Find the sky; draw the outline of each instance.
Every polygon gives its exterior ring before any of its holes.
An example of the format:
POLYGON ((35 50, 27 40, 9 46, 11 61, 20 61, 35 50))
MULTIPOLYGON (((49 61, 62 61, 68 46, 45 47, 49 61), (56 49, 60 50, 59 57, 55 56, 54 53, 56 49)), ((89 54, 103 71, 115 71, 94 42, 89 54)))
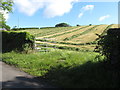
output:
POLYGON ((69 24, 72 26, 76 26, 77 24, 82 25, 87 25, 91 24, 95 25, 102 24, 118 24, 118 4, 117 0, 96 0, 58 0, 14 0, 13 13, 7 14, 5 14, 5 17, 8 25, 12 28, 15 26, 23 28, 24 27, 54 27, 56 24, 64 22, 69 24))

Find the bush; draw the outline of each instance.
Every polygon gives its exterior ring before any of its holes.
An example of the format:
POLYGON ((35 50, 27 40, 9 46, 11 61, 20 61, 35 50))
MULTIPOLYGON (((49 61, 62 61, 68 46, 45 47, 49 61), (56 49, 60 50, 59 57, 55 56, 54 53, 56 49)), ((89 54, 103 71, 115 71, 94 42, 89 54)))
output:
POLYGON ((118 29, 110 29, 107 31, 107 35, 100 37, 100 39, 98 43, 98 49, 101 54, 106 56, 107 62, 111 65, 109 66, 115 67, 113 66, 118 67, 120 66, 120 28, 116 28, 118 29))
POLYGON ((29 34, 30 33, 25 32, 21 32, 7 31, 2 31, 2 51, 3 53, 12 51, 14 51, 12 50, 21 52, 24 51, 33 50, 34 49, 34 45, 35 37, 34 36, 29 34))
POLYGON ((92 24, 89 24, 89 26, 92 26, 92 24))
POLYGON ((76 26, 80 26, 78 23, 76 26))
POLYGON ((62 23, 55 25, 55 27, 70 27, 70 25, 66 23, 62 23))

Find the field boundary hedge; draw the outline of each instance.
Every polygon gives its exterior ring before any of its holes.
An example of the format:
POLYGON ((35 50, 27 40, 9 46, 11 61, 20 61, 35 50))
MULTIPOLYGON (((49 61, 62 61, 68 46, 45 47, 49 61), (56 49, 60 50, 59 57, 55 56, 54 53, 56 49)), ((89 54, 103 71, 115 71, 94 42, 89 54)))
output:
POLYGON ((31 28, 14 28, 11 30, 15 31, 24 30, 35 29, 39 29, 39 27, 35 27, 31 28))
POLYGON ((117 70, 119 68, 120 69, 119 65, 120 67, 120 28, 112 28, 114 29, 110 29, 107 31, 107 35, 102 36, 98 42, 98 50, 102 55, 106 56, 106 59, 108 63, 109 63, 111 67, 115 67, 117 70))
POLYGON ((21 32, 7 31, 2 31, 2 51, 3 53, 12 51, 16 51, 20 52, 25 51, 32 50, 36 47, 34 47, 35 41, 35 37, 27 32, 21 32))

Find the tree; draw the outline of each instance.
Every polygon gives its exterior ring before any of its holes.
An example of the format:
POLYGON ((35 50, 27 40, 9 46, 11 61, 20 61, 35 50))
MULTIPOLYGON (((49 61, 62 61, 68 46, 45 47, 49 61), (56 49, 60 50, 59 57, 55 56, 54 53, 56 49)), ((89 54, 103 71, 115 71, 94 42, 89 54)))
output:
POLYGON ((78 23, 76 26, 80 26, 78 23))
POLYGON ((92 26, 92 24, 89 24, 89 26, 92 26))
POLYGON ((70 25, 66 23, 60 23, 56 25, 54 26, 56 27, 70 27, 70 25))
POLYGON ((5 28, 7 30, 11 28, 7 25, 6 26, 6 22, 4 16, 4 12, 8 13, 12 12, 13 1, 11 0, 0 0, 0 28, 5 28))

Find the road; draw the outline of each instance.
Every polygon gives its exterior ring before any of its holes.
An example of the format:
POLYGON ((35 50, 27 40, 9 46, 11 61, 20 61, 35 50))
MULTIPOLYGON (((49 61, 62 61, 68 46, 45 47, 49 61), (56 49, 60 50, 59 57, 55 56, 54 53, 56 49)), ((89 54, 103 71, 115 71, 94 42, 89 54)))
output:
POLYGON ((14 67, 8 65, 1 61, 0 62, 0 83, 2 83, 2 88, 55 88, 49 85, 45 82, 42 80, 41 81, 34 78, 33 76, 29 75, 26 73, 22 71, 21 71, 18 69, 14 67))

